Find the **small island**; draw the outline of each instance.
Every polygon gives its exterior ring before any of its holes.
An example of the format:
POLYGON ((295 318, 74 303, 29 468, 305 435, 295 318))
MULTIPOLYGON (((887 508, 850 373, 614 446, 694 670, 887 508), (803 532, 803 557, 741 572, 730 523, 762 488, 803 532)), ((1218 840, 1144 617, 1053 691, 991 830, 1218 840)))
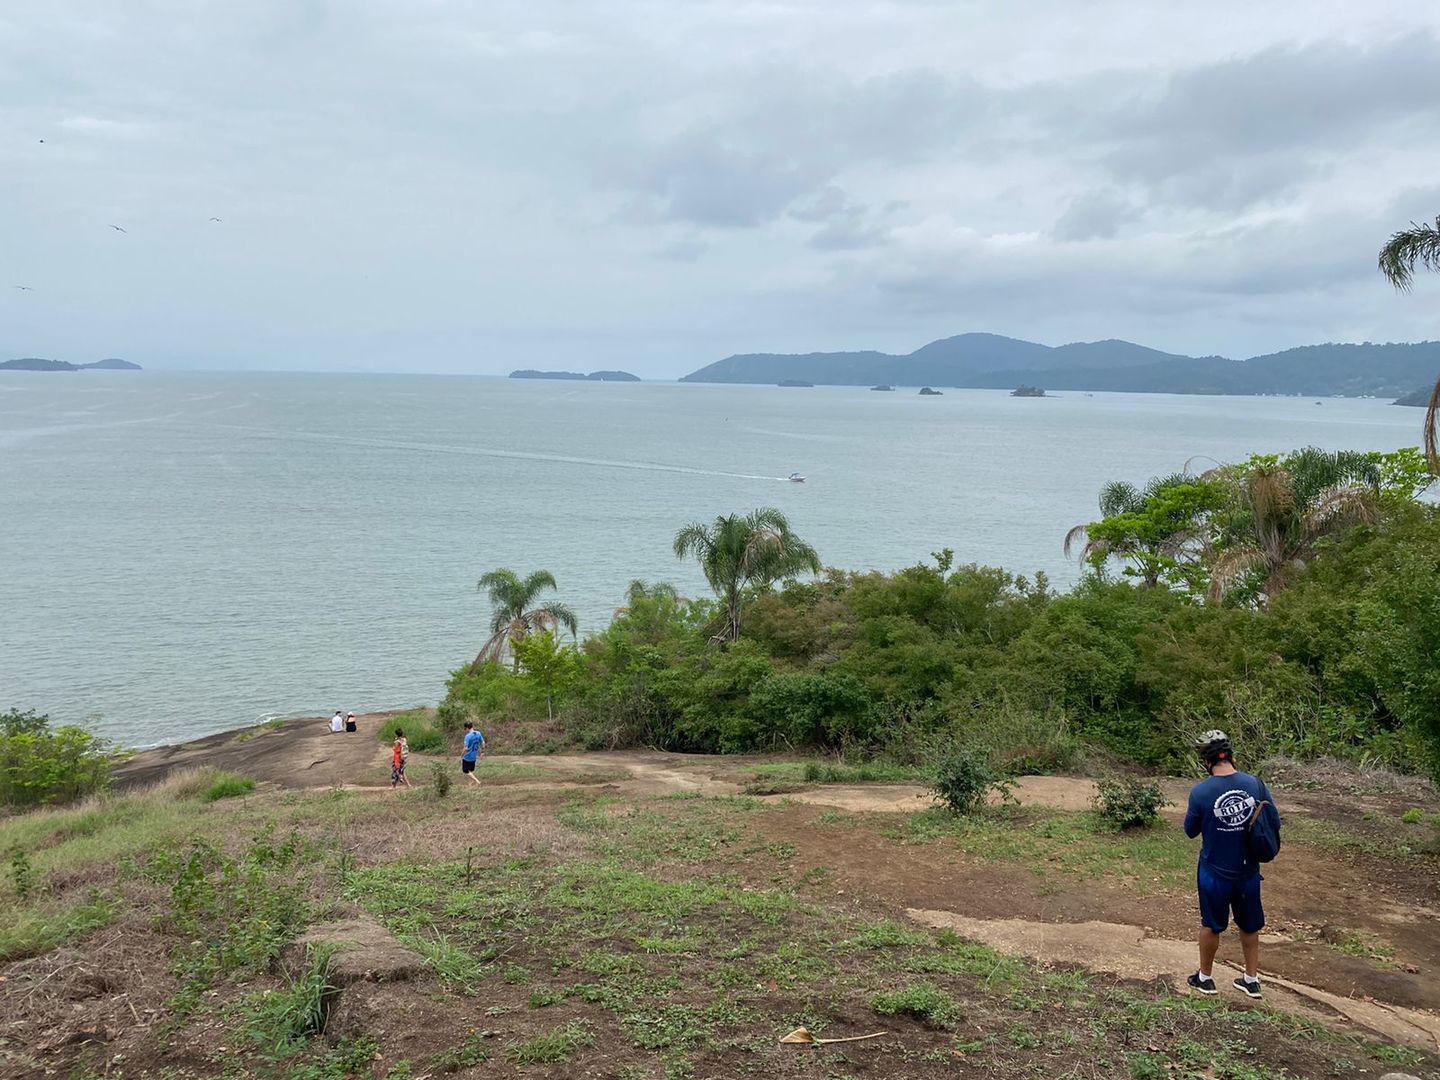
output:
POLYGON ((816 385, 812 382, 796 379, 785 379, 776 384, 781 387, 789 387, 812 388, 816 385))
POLYGON ((1432 392, 1432 387, 1423 387, 1397 398, 1391 403, 1395 405, 1419 407, 1424 408, 1428 407, 1432 392))
POLYGON ((886 392, 893 392, 896 388, 891 385, 882 385, 884 384, 871 387, 871 391, 886 392))
POLYGON ((1046 392, 1043 388, 1026 384, 1022 384, 1012 391, 1010 396, 1015 397, 1047 397, 1046 392))
POLYGON ((600 370, 588 374, 565 371, 543 371, 532 369, 519 369, 511 372, 508 377, 512 379, 533 379, 575 381, 621 382, 640 382, 641 378, 628 372, 615 370, 600 370))
POLYGON ((85 364, 76 364, 66 361, 29 357, 0 362, 0 370, 29 371, 33 372, 99 370, 142 370, 140 365, 119 358, 109 358, 85 364))
POLYGON ((924 386, 919 391, 919 396, 943 396, 942 392, 934 389, 928 386, 924 386))

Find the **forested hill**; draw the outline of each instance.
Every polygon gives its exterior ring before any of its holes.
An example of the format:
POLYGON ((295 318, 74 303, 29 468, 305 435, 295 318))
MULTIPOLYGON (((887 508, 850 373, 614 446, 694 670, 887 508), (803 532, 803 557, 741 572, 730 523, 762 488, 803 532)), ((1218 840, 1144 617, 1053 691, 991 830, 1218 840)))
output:
POLYGON ((1198 358, 1161 352, 1125 341, 1110 340, 1053 347, 991 334, 966 334, 931 343, 905 356, 873 352, 734 355, 685 376, 682 382, 771 383, 797 378, 820 385, 914 385, 1008 388, 1024 383, 1055 389, 1220 394, 1376 395, 1393 397, 1434 379, 1440 371, 1440 341, 1411 344, 1328 344, 1305 346, 1239 361, 1216 356, 1198 358))

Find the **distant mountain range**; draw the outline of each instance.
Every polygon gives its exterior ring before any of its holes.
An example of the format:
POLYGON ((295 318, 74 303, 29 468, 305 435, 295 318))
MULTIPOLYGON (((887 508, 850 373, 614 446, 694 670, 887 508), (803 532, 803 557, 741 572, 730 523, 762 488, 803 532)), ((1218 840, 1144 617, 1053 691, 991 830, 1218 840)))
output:
POLYGON ((75 364, 70 362, 38 358, 20 358, 0 362, 0 370, 41 371, 117 370, 142 370, 140 365, 119 358, 109 358, 85 364, 75 364))
POLYGON ((733 355, 683 377, 684 382, 773 384, 788 380, 802 380, 820 385, 889 385, 1011 389, 1022 384, 1048 389, 1202 394, 1396 397, 1433 382, 1440 370, 1440 341, 1405 344, 1326 344, 1300 347, 1239 361, 1217 356, 1195 357, 1166 353, 1119 339, 1052 346, 987 333, 969 333, 932 342, 906 355, 866 352, 733 355))
POLYGON ((624 371, 597 371, 587 374, 565 371, 544 371, 532 369, 523 369, 510 372, 509 379, 532 379, 576 381, 640 382, 640 377, 624 371))

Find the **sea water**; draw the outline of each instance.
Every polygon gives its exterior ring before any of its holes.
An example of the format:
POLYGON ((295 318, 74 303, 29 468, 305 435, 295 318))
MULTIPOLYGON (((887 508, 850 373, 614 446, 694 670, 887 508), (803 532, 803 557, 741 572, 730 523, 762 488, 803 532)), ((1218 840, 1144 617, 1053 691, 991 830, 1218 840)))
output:
POLYGON ((992 563, 1068 586, 1079 572, 1060 550, 1067 529, 1095 518, 1099 486, 1303 446, 1388 450, 1418 443, 1421 412, 1374 400, 1210 397, 1064 392, 1042 399, 1013 399, 1004 391, 948 390, 938 398, 901 390, 517 381, 472 377, 145 372, 0 373, 0 708, 32 708, 136 747, 181 740, 279 715, 327 714, 434 703, 450 670, 470 660, 487 634, 489 611, 475 581, 493 567, 552 571, 585 632, 606 626, 631 579, 670 580, 692 597, 707 591, 696 566, 674 559, 672 537, 686 522, 777 506, 831 567, 892 570, 952 547, 959 562, 992 563))

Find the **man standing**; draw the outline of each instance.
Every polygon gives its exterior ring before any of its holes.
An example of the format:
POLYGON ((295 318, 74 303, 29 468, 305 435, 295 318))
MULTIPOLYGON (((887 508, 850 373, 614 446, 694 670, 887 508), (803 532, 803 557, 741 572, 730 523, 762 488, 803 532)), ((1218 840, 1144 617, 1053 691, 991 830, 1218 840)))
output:
POLYGON ((1199 933, 1199 969, 1188 978, 1188 985, 1206 995, 1218 992, 1212 974, 1213 961, 1232 912, 1241 937, 1245 975, 1234 980, 1234 986, 1255 1000, 1262 996, 1258 976, 1259 934, 1264 925, 1259 866, 1246 851, 1246 829, 1260 802, 1273 802, 1264 782, 1234 767, 1232 747, 1225 732, 1214 730, 1205 733, 1196 743, 1196 749, 1210 777, 1194 786, 1190 794, 1184 826, 1187 837, 1204 836, 1197 868, 1197 886, 1202 927, 1199 933))
POLYGON ((461 760, 462 774, 469 775, 470 779, 478 786, 480 782, 475 772, 478 757, 482 750, 485 741, 482 733, 475 729, 472 722, 466 721, 464 725, 464 747, 461 760))

